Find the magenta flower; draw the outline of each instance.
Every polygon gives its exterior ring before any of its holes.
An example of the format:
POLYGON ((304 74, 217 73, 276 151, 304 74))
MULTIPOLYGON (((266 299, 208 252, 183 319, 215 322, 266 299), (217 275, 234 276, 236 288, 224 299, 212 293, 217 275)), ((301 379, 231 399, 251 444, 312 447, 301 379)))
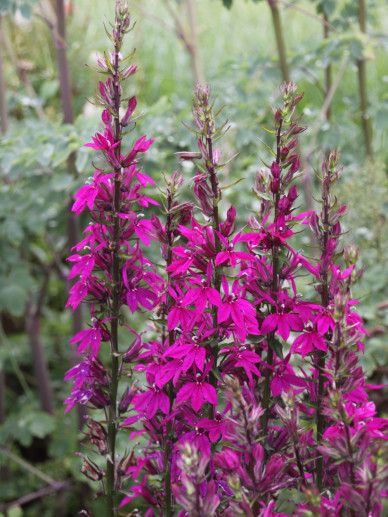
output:
POLYGON ((136 141, 132 149, 128 154, 123 161, 123 165, 126 166, 132 164, 138 153, 145 153, 150 147, 154 141, 155 140, 151 139, 147 140, 145 135, 144 135, 136 141))
POLYGON ((215 406, 217 405, 217 393, 215 389, 212 385, 208 383, 203 381, 197 380, 198 381, 185 383, 179 391, 178 391, 176 400, 177 404, 181 404, 186 401, 190 401, 191 405, 194 410, 198 412, 206 402, 207 402, 215 406))
POLYGON ((288 393, 293 390, 296 392, 301 391, 302 393, 308 384, 306 380, 296 375, 293 367, 289 364, 290 354, 288 354, 284 360, 278 360, 275 364, 270 386, 271 388, 271 392, 274 397, 278 397, 284 393, 288 393))
POLYGON ((267 315, 263 321, 261 328, 261 332, 264 334, 268 334, 274 332, 280 335, 284 340, 288 339, 291 331, 301 331, 304 326, 303 322, 299 315, 294 313, 288 312, 284 313, 280 312, 281 313, 276 313, 267 315))
POLYGON ((149 419, 153 418, 159 410, 166 415, 168 414, 170 406, 169 398, 168 398, 167 394, 156 386, 150 388, 146 391, 138 394, 134 396, 133 403, 136 411, 145 415, 149 419))
POLYGON ((232 423, 225 418, 225 416, 217 412, 213 420, 206 418, 200 419, 197 424, 197 427, 204 429, 208 432, 209 439, 211 443, 215 443, 221 439, 226 439, 230 430, 232 423))
POLYGON ((205 363, 206 353, 206 348, 195 342, 193 337, 193 342, 185 343, 184 338, 178 341, 168 348, 167 349, 164 355, 167 357, 171 357, 177 359, 183 359, 182 368, 183 372, 187 372, 194 364, 201 371, 203 371, 205 363))
POLYGON ((183 372, 183 359, 178 359, 176 360, 168 361, 167 363, 157 366, 155 372, 155 381, 156 385, 160 388, 164 387, 171 379, 173 384, 175 387, 183 372))
POLYGON ((198 287, 189 288, 186 293, 183 299, 182 304, 186 306, 193 304, 195 305, 197 314, 201 314, 204 310, 207 304, 217 306, 221 303, 221 298, 219 292, 215 288, 211 287, 211 282, 213 273, 213 269, 210 261, 207 267, 207 279, 197 277, 193 276, 189 282, 193 285, 198 287))
POLYGON ((64 380, 72 380, 73 384, 71 395, 64 401, 66 408, 65 412, 68 412, 77 404, 85 405, 89 403, 96 408, 101 408, 106 406, 109 402, 109 398, 106 392, 106 388, 109 384, 108 376, 105 369, 100 361, 94 358, 90 358, 79 363, 66 372, 64 380))
POLYGON ((217 315, 217 321, 219 324, 232 320, 235 325, 237 334, 242 341, 244 341, 248 334, 258 335, 259 333, 258 325, 256 317, 256 312, 253 306, 245 299, 241 296, 242 290, 237 280, 234 282, 230 293, 228 281, 225 276, 222 279, 222 284, 224 292, 224 296, 221 302, 218 306, 217 315))
POLYGON ((171 309, 168 315, 168 329, 172 330, 180 325, 183 331, 189 331, 193 326, 196 319, 192 317, 196 314, 195 313, 183 306, 183 297, 182 293, 178 287, 174 288, 170 286, 168 288, 169 295, 174 299, 175 303, 171 309))
POLYGON ((335 327, 335 323, 333 318, 329 311, 325 311, 317 315, 314 319, 314 323, 316 326, 318 333, 322 336, 324 336, 329 330, 333 332, 335 327))
POLYGON ((68 278, 72 279, 78 276, 84 280, 90 277, 96 263, 96 259, 90 254, 83 255, 75 254, 70 256, 69 255, 67 261, 76 263, 72 267, 69 274, 68 278))
POLYGON ((173 249, 174 259, 171 265, 167 266, 167 272, 172 273, 172 276, 176 276, 187 272, 194 262, 194 258, 189 250, 183 247, 178 246, 173 249))
POLYGON ((98 355, 102 339, 103 333, 102 329, 97 325, 92 328, 88 329, 84 329, 77 333, 70 341, 71 344, 79 343, 77 350, 79 354, 83 353, 85 350, 90 349, 91 357, 95 357, 98 355))
POLYGON ((105 152, 109 152, 119 145, 119 142, 115 142, 114 139, 113 134, 110 128, 107 126, 103 133, 97 132, 93 138, 92 136, 92 141, 85 144, 84 143, 85 147, 89 147, 97 150, 101 150, 105 152))
POLYGON ((303 357, 315 350, 320 350, 326 352, 328 351, 327 345, 324 339, 317 331, 311 330, 307 330, 298 336, 294 341, 291 348, 292 351, 298 353, 303 357))
POLYGON ((236 235, 230 243, 223 235, 219 234, 219 238, 225 250, 220 252, 216 255, 215 262, 215 266, 223 264, 229 265, 232 267, 236 267, 237 263, 237 260, 244 260, 250 262, 252 258, 251 254, 244 252, 239 251, 235 251, 235 245, 242 240, 240 234, 236 235))
POLYGON ((238 368, 242 368, 248 378, 249 383, 252 385, 254 381, 252 376, 261 377, 261 373, 256 366, 261 360, 260 356, 254 352, 246 349, 247 348, 243 346, 236 350, 230 350, 226 348, 221 350, 220 353, 224 353, 227 354, 227 358, 223 364, 222 368, 224 373, 229 373, 236 370, 238 368))
POLYGON ((67 308, 71 307, 74 311, 76 309, 88 294, 88 285, 82 280, 77 281, 72 287, 69 292, 69 297, 66 306, 67 308))
POLYGON ((98 194, 98 190, 96 186, 92 185, 84 185, 78 191, 75 196, 76 201, 74 203, 72 207, 72 211, 79 215, 83 212, 83 210, 87 207, 92 211, 94 207, 95 200, 98 194))

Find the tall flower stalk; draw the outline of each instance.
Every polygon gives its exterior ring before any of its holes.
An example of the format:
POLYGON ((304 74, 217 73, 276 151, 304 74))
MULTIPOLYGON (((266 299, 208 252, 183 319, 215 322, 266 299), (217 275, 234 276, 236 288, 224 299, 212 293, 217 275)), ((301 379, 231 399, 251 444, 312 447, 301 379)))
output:
MULTIPOLYGON (((274 129, 276 141, 275 158, 271 166, 270 192, 272 197, 273 227, 271 234, 272 239, 271 254, 271 297, 273 301, 272 308, 272 313, 276 314, 281 287, 280 280, 281 265, 279 261, 280 248, 282 247, 282 240, 280 236, 284 230, 284 213, 278 209, 281 197, 285 192, 299 168, 300 162, 297 154, 292 154, 297 145, 296 136, 303 130, 293 118, 296 106, 301 99, 295 92, 295 85, 288 83, 283 90, 283 105, 275 113, 274 121, 275 125, 274 129)), ((276 342, 275 332, 269 334, 267 356, 266 361, 268 366, 264 374, 263 399, 262 403, 264 410, 262 421, 264 435, 266 434, 270 412, 270 399, 271 393, 270 389, 276 342)))
MULTIPOLYGON (((176 172, 166 182, 166 189, 163 193, 165 214, 166 222, 164 227, 159 221, 157 217, 154 217, 153 223, 162 247, 162 254, 165 261, 167 272, 167 277, 165 299, 163 302, 163 313, 162 342, 167 344, 167 349, 173 346, 175 339, 175 333, 173 329, 168 329, 168 315, 174 303, 174 299, 168 290, 174 286, 174 279, 169 271, 173 258, 172 252, 175 240, 178 235, 177 228, 179 224, 185 223, 191 212, 191 205, 188 203, 179 204, 177 198, 179 190, 183 182, 183 177, 176 172)), ((171 479, 173 443, 175 439, 173 421, 173 408, 175 396, 173 383, 170 381, 167 386, 167 393, 169 400, 169 416, 172 418, 167 422, 164 447, 164 485, 165 513, 167 517, 172 516, 173 514, 172 484, 171 479)))
POLYGON ((76 199, 72 209, 77 215, 87 209, 92 220, 84 230, 85 238, 73 248, 75 253, 68 258, 73 264, 69 278, 79 277, 71 290, 67 305, 75 310, 83 300, 88 303, 91 317, 90 328, 82 330, 74 336, 71 342, 78 345, 78 351, 84 359, 67 373, 66 378, 73 380, 73 390, 66 403, 69 410, 75 403, 86 404, 96 408, 103 408, 106 416, 106 424, 89 419, 89 439, 97 448, 97 452, 106 456, 106 468, 104 472, 90 459, 85 457, 83 472, 94 480, 102 480, 107 506, 107 515, 117 515, 117 497, 126 469, 122 467, 131 459, 127 454, 120 459, 117 454, 116 445, 121 416, 130 402, 130 392, 125 391, 120 402, 118 398, 120 377, 130 374, 126 365, 135 354, 133 347, 126 354, 119 342, 119 325, 125 321, 124 305, 131 314, 144 308, 150 310, 157 304, 161 284, 152 264, 143 254, 142 246, 147 246, 154 237, 152 224, 140 213, 146 208, 157 203, 143 194, 142 189, 154 181, 138 169, 138 155, 147 151, 153 141, 142 136, 125 152, 124 128, 131 128, 133 115, 137 102, 134 96, 125 101, 123 112, 123 82, 136 72, 136 66, 127 64, 128 59, 122 57, 123 38, 131 30, 131 21, 126 3, 117 0, 111 35, 114 50, 98 60, 98 66, 107 79, 99 83, 98 100, 103 107, 102 120, 105 131, 96 133, 91 142, 85 145, 98 151, 102 157, 93 176, 75 195, 76 199), (108 343, 110 360, 105 364, 99 357, 102 342, 108 343))
MULTIPOLYGON (((324 313, 323 320, 318 323, 329 340, 331 335, 329 307, 333 301, 330 290, 331 265, 337 250, 337 242, 341 233, 339 218, 345 211, 345 206, 337 208, 331 188, 339 176, 337 152, 330 152, 322 165, 321 212, 319 216, 315 214, 312 217, 312 227, 321 249, 321 254, 318 265, 319 275, 318 289, 324 313)), ((325 422, 323 411, 323 407, 325 384, 325 364, 326 352, 319 349, 316 354, 317 384, 316 434, 318 443, 321 443, 325 422)), ((317 467, 316 474, 318 489, 323 490, 323 459, 320 455, 317 460, 317 467)))

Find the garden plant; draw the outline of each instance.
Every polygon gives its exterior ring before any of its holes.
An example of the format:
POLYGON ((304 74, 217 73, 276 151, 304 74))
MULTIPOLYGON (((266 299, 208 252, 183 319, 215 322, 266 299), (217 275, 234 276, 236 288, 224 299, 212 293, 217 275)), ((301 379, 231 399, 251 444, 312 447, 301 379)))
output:
POLYGON ((357 267, 357 248, 341 245, 342 221, 347 208, 338 201, 334 192, 341 170, 337 151, 327 152, 322 161, 320 210, 303 212, 298 209, 297 178, 302 174, 297 142, 305 131, 297 111, 302 95, 293 82, 283 83, 269 132, 274 138, 269 160, 258 172, 252 190, 257 199, 252 216, 238 225, 236 208, 222 206, 222 191, 239 186, 223 184, 222 170, 229 161, 219 145, 228 125, 221 122, 207 86, 198 84, 194 94, 193 117, 198 149, 179 153, 181 160, 193 161, 192 201, 183 200, 180 190, 185 178, 175 171, 159 185, 142 170, 141 157, 154 142, 144 136, 132 142, 130 130, 135 122, 136 96, 126 96, 126 82, 137 72, 131 56, 124 53, 123 40, 132 27, 127 5, 118 0, 110 37, 114 48, 97 61, 105 79, 99 82, 97 101, 103 106, 102 119, 104 127, 87 145, 97 151, 94 176, 76 192, 72 211, 80 215, 86 209, 90 220, 68 260, 72 263, 70 278, 78 277, 70 291, 68 306, 74 309, 86 301, 90 312, 90 325, 71 338, 83 360, 65 374, 73 384, 71 396, 66 400, 67 410, 80 403, 100 411, 88 415, 86 438, 95 455, 106 458, 103 466, 91 453, 83 454, 82 473, 99 484, 106 501, 106 515, 116 515, 133 502, 147 515, 230 516, 285 515, 277 509, 279 501, 293 493, 297 500, 293 515, 380 515, 388 474, 384 460, 388 420, 378 417, 366 391, 368 387, 359 360, 365 332, 351 289, 361 273, 357 267), (293 246, 294 235, 311 231, 316 248, 308 255, 293 246), (299 289, 300 278, 314 286, 315 295, 307 298, 299 289), (117 453, 117 434, 126 433, 129 440, 124 452, 117 453), (134 313, 139 313, 143 328, 136 330, 130 324, 134 313), (155 242, 162 254, 151 251, 155 242), (100 348, 109 349, 102 360, 100 348))
MULTIPOLYGON (((0 493, 0 517, 46 516, 221 517, 384 517, 388 508, 388 430, 386 321, 386 155, 384 118, 387 100, 379 86, 373 87, 369 62, 386 37, 378 31, 378 3, 319 0, 311 2, 211 0, 110 1, 110 20, 100 23, 98 2, 82 27, 72 0, 0 0, 0 63, 1 175, 0 242, 0 493), (237 43, 227 29, 203 31, 209 12, 231 21, 230 31, 257 9, 268 17, 264 32, 273 36, 272 55, 231 54, 237 43), (292 46, 293 11, 319 25, 316 48, 292 46), (52 49, 45 55, 34 49, 28 27, 39 27, 32 37, 49 40, 52 49), (75 27, 86 35, 72 47, 75 27), (96 43, 88 48, 88 22, 96 43), (28 52, 36 62, 21 59, 28 52)), ((386 80, 388 69, 378 60, 378 73, 386 80)))

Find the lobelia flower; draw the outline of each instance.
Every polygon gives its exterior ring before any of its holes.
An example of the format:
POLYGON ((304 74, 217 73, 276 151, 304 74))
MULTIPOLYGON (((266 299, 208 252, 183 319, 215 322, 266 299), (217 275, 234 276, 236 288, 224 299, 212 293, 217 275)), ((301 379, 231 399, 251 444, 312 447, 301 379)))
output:
POLYGON ((217 393, 214 387, 209 383, 204 381, 199 377, 197 380, 190 382, 185 383, 180 389, 177 394, 176 400, 177 404, 181 404, 186 401, 190 401, 191 406, 195 411, 199 411, 206 402, 211 404, 216 407, 217 403, 217 393))
MULTIPOLYGON (((270 314, 266 316, 262 323, 261 330, 262 334, 268 334, 272 332, 276 332, 286 341, 289 337, 291 331, 301 331, 304 326, 303 322, 301 318, 298 314, 290 312, 280 312, 278 313, 270 314)), ((280 309, 284 309, 284 307, 280 307, 280 309)))
POLYGON ((168 330, 172 330, 176 328, 179 323, 182 327, 182 330, 186 331, 191 329, 196 319, 192 317, 196 314, 191 310, 183 306, 183 295, 179 288, 175 285, 175 289, 169 285, 168 290, 169 295, 174 299, 175 303, 168 315, 168 330))
POLYGON ((326 343, 324 339, 320 333, 313 329, 306 329, 306 331, 299 335, 294 341, 291 348, 291 352, 299 353, 303 357, 312 352, 316 350, 320 350, 327 353, 328 348, 326 343))
POLYGON ((154 417, 158 410, 165 414, 168 414, 170 404, 168 396, 161 389, 156 386, 153 386, 146 391, 138 394, 133 398, 132 402, 136 411, 143 413, 150 419, 154 417))
POLYGON ((107 390, 109 383, 109 377, 103 365, 98 359, 92 358, 86 358, 80 363, 71 368, 66 374, 64 379, 68 381, 72 379, 73 385, 71 395, 65 400, 66 412, 70 411, 76 404, 85 405, 89 403, 96 408, 102 408, 108 405, 109 401, 107 390))
POLYGON ((253 374, 256 377, 261 377, 261 373, 256 366, 256 364, 261 363, 261 357, 252 351, 247 349, 245 345, 231 349, 226 348, 220 350, 220 354, 227 353, 227 357, 222 366, 222 370, 224 374, 228 374, 231 372, 236 372, 236 369, 241 368, 245 373, 251 386, 254 382, 253 374))
POLYGON ((238 337, 243 341, 244 341, 248 334, 258 335, 259 333, 258 325, 256 317, 256 312, 253 306, 246 300, 242 296, 242 288, 237 280, 233 283, 231 291, 229 289, 229 284, 225 276, 222 279, 222 285, 224 293, 224 296, 217 307, 217 322, 220 324, 230 320, 234 323, 238 337))
POLYGON ((201 372, 204 370, 206 355, 206 349, 200 343, 196 342, 199 339, 194 336, 190 343, 185 342, 184 337, 177 341, 165 351, 165 356, 183 360, 182 365, 182 371, 187 372, 194 364, 201 372))

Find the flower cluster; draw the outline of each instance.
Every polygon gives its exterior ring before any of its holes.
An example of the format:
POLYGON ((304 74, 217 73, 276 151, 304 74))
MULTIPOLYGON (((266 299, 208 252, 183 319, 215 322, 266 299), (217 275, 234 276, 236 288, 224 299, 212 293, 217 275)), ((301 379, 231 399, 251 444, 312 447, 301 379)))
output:
POLYGON ((322 208, 320 212, 299 212, 296 206, 298 195, 295 180, 302 174, 297 141, 303 130, 296 115, 301 96, 292 82, 281 87, 282 104, 274 110, 272 162, 258 172, 254 187, 258 205, 249 221, 238 221, 236 207, 223 205, 222 171, 230 160, 223 159, 219 143, 227 128, 214 113, 209 87, 199 85, 195 91, 193 113, 197 150, 180 153, 181 159, 193 162, 193 203, 181 201, 183 177, 176 171, 160 190, 160 206, 142 190, 155 182, 139 170, 138 155, 147 151, 152 141, 142 137, 124 152, 123 129, 131 125, 136 99, 132 96, 121 113, 121 82, 137 70, 133 65, 122 69, 121 43, 130 26, 128 10, 118 2, 112 36, 114 51, 98 64, 108 78, 99 86, 99 99, 104 107, 102 118, 105 129, 88 144, 104 156, 91 181, 77 192, 73 210, 77 213, 87 210, 91 219, 83 240, 69 259, 73 264, 70 276, 79 278, 71 291, 68 306, 75 308, 83 300, 90 305, 91 325, 72 338, 84 360, 66 374, 73 382, 73 392, 66 402, 69 410, 77 403, 105 410, 107 425, 88 418, 89 440, 107 460, 105 473, 85 456, 83 470, 89 478, 104 482, 109 515, 117 515, 115 494, 122 493, 121 507, 136 503, 147 517, 159 515, 199 516, 352 515, 379 516, 388 474, 380 459, 388 428, 387 421, 376 417, 359 360, 364 330, 350 290, 357 277, 355 249, 340 250, 341 220, 347 209, 337 206, 331 189, 339 174, 337 153, 328 154, 322 166, 322 208), (310 228, 320 249, 318 258, 308 258, 297 247, 297 234, 310 228), (115 444, 119 428, 128 432, 131 451, 118 458, 115 444), (131 345, 119 346, 118 325, 123 321, 133 337, 131 345), (151 242, 159 244, 162 264, 154 265, 145 249, 151 242), (143 313, 144 329, 131 328, 131 314, 143 313), (102 349, 105 342, 109 343, 110 360, 102 349), (142 211, 154 212, 147 220, 142 211))

